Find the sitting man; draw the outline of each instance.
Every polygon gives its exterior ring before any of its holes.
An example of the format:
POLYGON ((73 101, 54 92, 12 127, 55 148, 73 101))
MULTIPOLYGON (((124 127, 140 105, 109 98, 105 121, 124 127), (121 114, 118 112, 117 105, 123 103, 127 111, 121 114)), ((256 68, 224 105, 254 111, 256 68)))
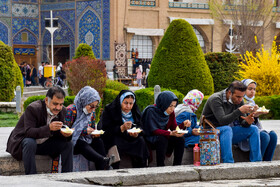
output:
POLYGON ((244 140, 249 139, 250 145, 250 161, 254 162, 262 160, 260 148, 260 137, 257 126, 251 125, 254 121, 253 107, 249 105, 244 105, 243 100, 245 93, 247 87, 243 83, 239 81, 235 81, 230 84, 228 88, 222 91, 215 93, 209 97, 204 107, 202 114, 207 119, 213 123, 220 131, 220 138, 221 156, 223 163, 234 163, 232 151, 232 144, 236 144, 244 140), (245 116, 249 113, 252 113, 247 116, 245 116))
POLYGON ((23 160, 25 170, 25 174, 37 174, 36 170, 35 155, 48 155, 54 158, 61 155, 62 165, 62 172, 71 172, 73 168, 73 158, 71 138, 71 134, 65 133, 60 130, 63 124, 66 112, 66 108, 63 107, 65 92, 59 87, 52 87, 47 92, 45 100, 39 100, 32 103, 27 107, 13 131, 12 131, 7 143, 7 150, 16 160, 23 160))

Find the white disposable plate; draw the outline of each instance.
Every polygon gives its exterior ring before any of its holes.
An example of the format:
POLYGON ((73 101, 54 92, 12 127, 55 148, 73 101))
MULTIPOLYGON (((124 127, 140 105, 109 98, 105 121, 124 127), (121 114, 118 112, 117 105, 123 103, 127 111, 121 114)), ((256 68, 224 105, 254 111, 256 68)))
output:
MULTIPOLYGON (((61 128, 61 131, 65 133, 70 134, 70 132, 68 132, 67 133, 66 128, 61 128)), ((72 129, 70 129, 71 133, 72 134, 74 130, 72 129)))
POLYGON ((269 112, 269 109, 262 110, 260 107, 257 111, 258 112, 269 112))
POLYGON ((128 129, 127 132, 132 133, 139 133, 143 130, 132 129, 128 129))
POLYGON ((101 130, 95 130, 90 134, 96 135, 100 134, 104 134, 105 131, 101 130))
POLYGON ((180 133, 186 134, 189 132, 186 130, 180 130, 176 132, 178 133, 182 134, 180 133))

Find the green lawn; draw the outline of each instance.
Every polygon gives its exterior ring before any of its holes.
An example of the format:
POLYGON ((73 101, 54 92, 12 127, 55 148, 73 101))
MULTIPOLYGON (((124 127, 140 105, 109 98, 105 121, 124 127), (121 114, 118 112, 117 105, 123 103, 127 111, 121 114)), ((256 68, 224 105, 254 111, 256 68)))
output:
POLYGON ((4 113, 0 112, 0 127, 12 127, 16 126, 17 123, 19 119, 17 114, 9 113, 4 113))

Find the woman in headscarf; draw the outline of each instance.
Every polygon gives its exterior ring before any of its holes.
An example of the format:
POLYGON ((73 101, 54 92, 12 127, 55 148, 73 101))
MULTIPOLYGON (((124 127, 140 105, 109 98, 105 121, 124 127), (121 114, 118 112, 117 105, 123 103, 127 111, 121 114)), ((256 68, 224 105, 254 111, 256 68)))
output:
MULTIPOLYGON (((148 151, 145 141, 143 137, 143 132, 139 133, 132 133, 127 131, 133 127, 140 128, 142 129, 141 117, 141 113, 138 107, 136 102, 136 98, 134 93, 128 90, 122 90, 112 103, 108 104, 105 108, 102 114, 100 121, 102 128, 105 132, 103 138, 105 145, 107 150, 116 144, 120 157, 124 153, 131 156, 132 164, 133 167, 147 167, 148 151)), ((115 169, 119 168, 120 161, 111 165, 115 169)))
MULTIPOLYGON (((259 128, 260 132, 261 152, 263 160, 264 161, 271 161, 273 157, 274 153, 277 143, 277 134, 273 131, 268 131, 264 130, 262 126, 258 117, 263 114, 267 114, 268 112, 261 111, 257 111, 258 107, 259 108, 256 104, 254 100, 255 96, 257 83, 254 80, 250 79, 245 79, 241 81, 247 86, 247 89, 244 98, 244 104, 249 104, 253 106, 254 106, 254 112, 255 112, 254 116, 255 120, 253 124, 251 125, 255 125, 259 128)), ((243 151, 249 151, 250 149, 248 140, 247 140, 240 143, 239 144, 240 149, 243 151)))
POLYGON ((73 104, 69 105, 67 108, 66 121, 66 125, 74 129, 72 138, 72 142, 74 147, 74 154, 82 154, 86 159, 95 163, 96 170, 100 170, 109 169, 110 158, 106 157, 105 151, 104 144, 102 140, 99 135, 92 135, 91 133, 96 129, 95 124, 95 111, 98 107, 100 101, 100 97, 97 91, 93 88, 89 86, 84 86, 86 87, 82 88, 76 96, 73 104))
POLYGON ((179 104, 175 109, 175 115, 177 123, 177 124, 181 124, 182 122, 186 120, 190 120, 191 124, 191 126, 187 128, 188 133, 184 135, 185 141, 185 147, 187 147, 191 145, 194 145, 199 143, 199 125, 197 125, 197 116, 195 113, 199 107, 202 102, 204 97, 203 93, 196 89, 189 91, 183 100, 183 104, 179 104))
MULTIPOLYGON (((156 149, 156 154, 157 166, 165 166, 164 160, 166 155, 171 155, 174 149, 174 156, 173 165, 181 165, 183 155, 184 151, 184 142, 183 133, 177 133, 176 129, 177 123, 175 117, 174 110, 177 105, 178 99, 174 93, 170 91, 162 91, 158 96, 156 100, 156 104, 146 107, 143 113, 142 118, 143 125, 147 140, 150 144, 152 149, 156 149)), ((179 125, 180 129, 184 129, 192 124, 187 120, 186 120, 179 125)))

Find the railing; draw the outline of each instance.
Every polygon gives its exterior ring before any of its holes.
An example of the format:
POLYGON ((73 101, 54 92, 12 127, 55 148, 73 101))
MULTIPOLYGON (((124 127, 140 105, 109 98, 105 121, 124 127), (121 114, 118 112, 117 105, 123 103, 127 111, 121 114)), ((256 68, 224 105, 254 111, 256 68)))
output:
POLYGON ((195 9, 209 9, 209 4, 207 3, 192 3, 176 2, 169 2, 169 8, 180 8, 195 9))
POLYGON ((156 5, 156 1, 154 0, 130 0, 130 6, 140 6, 151 7, 155 7, 156 5))

